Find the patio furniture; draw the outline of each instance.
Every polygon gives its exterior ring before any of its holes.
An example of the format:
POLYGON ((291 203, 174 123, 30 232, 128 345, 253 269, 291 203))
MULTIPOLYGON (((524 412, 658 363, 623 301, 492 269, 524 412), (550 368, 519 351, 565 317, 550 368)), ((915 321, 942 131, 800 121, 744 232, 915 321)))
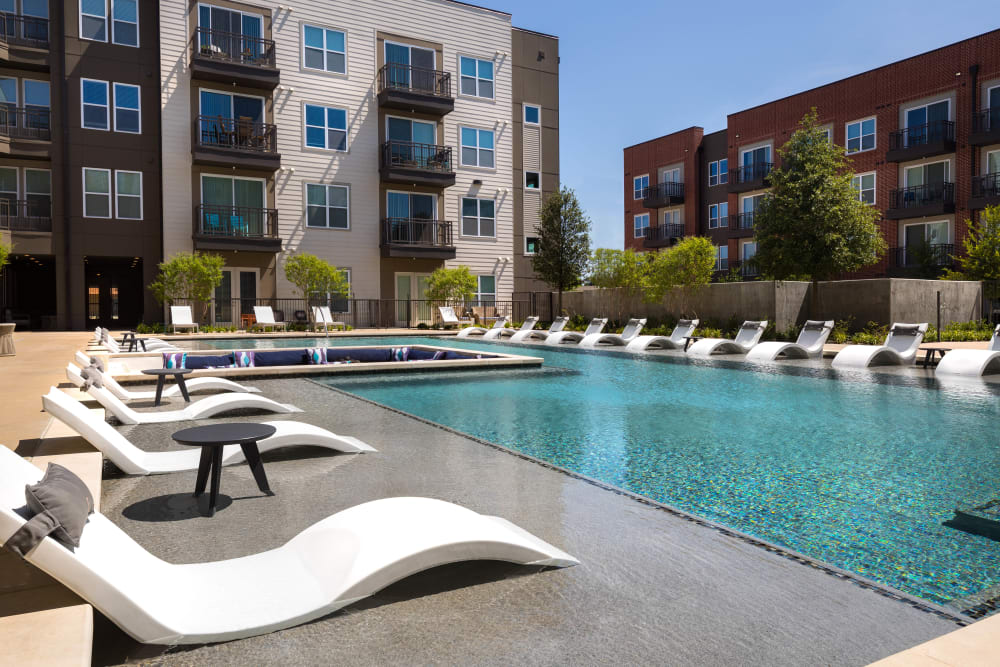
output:
POLYGON ((313 307, 313 313, 316 329, 322 326, 325 332, 329 333, 329 328, 334 326, 342 328, 346 328, 346 324, 341 321, 335 321, 328 306, 313 307))
POLYGON ((473 319, 464 315, 460 318, 456 315, 453 307, 443 307, 437 307, 443 324, 448 325, 455 325, 470 324, 475 323, 473 319))
POLYGON ((700 323, 700 319, 680 319, 669 336, 643 335, 637 336, 628 343, 626 350, 630 352, 641 352, 651 349, 670 349, 687 348, 694 332, 700 323))
POLYGON ((16 326, 14 323, 4 323, 0 325, 0 356, 12 356, 16 354, 13 336, 16 326))
POLYGON ((753 348, 747 355, 747 360, 754 362, 768 362, 778 360, 779 356, 789 359, 795 359, 818 358, 822 357, 825 344, 834 326, 834 320, 820 321, 807 320, 804 324, 795 343, 772 341, 760 343, 753 348))
POLYGON ((928 328, 928 323, 911 324, 903 323, 893 323, 884 345, 849 345, 840 351, 832 361, 833 368, 861 369, 881 365, 909 365, 914 363, 917 351, 928 328))
POLYGON ((155 376, 157 380, 154 401, 154 407, 160 407, 164 383, 167 376, 173 376, 185 402, 191 403, 191 400, 184 379, 184 375, 192 372, 191 369, 179 368, 156 368, 152 369, 145 369, 140 372, 146 375, 155 376))
POLYGON ((293 314, 294 319, 296 324, 304 324, 308 323, 308 318, 307 314, 305 310, 295 310, 293 314))
MULTIPOLYGON (((154 339, 143 339, 142 342, 143 351, 157 352, 174 351, 180 350, 177 347, 167 342, 154 339)), ((107 333, 105 333, 101 343, 102 348, 103 346, 109 353, 118 354, 135 351, 132 349, 124 349, 107 333)))
POLYGON ((520 328, 514 329, 505 327, 497 328, 495 327, 488 330, 483 337, 490 340, 501 339, 504 335, 511 336, 519 332, 524 332, 533 330, 539 319, 537 316, 530 316, 524 320, 520 328))
POLYGON ((917 350, 925 352, 923 363, 923 368, 925 369, 929 368, 930 364, 935 361, 938 354, 943 362, 946 352, 952 351, 952 348, 947 348, 927 346, 920 346, 917 350))
POLYGON ((580 347, 593 349, 600 345, 617 346, 621 347, 626 346, 634 339, 638 336, 647 321, 645 318, 633 318, 628 321, 621 334, 608 334, 598 333, 585 336, 579 343, 580 347))
MULTIPOLYGON (((996 325, 988 346, 986 350, 964 349, 951 349, 943 357, 936 367, 935 374, 941 376, 979 377, 1000 372, 1000 325, 996 325)), ((927 359, 925 355, 925 368, 927 364, 927 359)), ((927 354, 934 354, 929 350, 927 354)))
POLYGON ((507 322, 507 317, 503 316, 499 317, 496 317, 490 329, 482 327, 474 326, 464 328, 458 332, 457 337, 464 338, 473 335, 479 336, 484 335, 491 329, 496 330, 500 330, 504 328, 507 322))
POLYGON ((515 333, 510 337, 510 342, 521 342, 531 340, 540 340, 544 341, 549 336, 562 330, 570 319, 564 315, 554 320, 547 331, 524 330, 522 326, 522 330, 515 333))
POLYGON ((550 335, 544 341, 546 345, 557 345, 570 343, 575 344, 583 340, 586 336, 601 333, 608 322, 607 318, 593 318, 584 332, 560 331, 550 335))
POLYGON ((269 326, 273 330, 280 327, 282 330, 286 330, 286 323, 275 319, 271 306, 254 306, 254 310, 256 322, 256 326, 264 330, 269 326))
POLYGON ((703 338, 694 343, 687 351, 690 355, 701 356, 709 356, 715 354, 747 354, 759 341, 769 322, 765 321, 745 321, 741 326, 734 340, 714 338, 703 338))
POLYGON ((196 332, 199 331, 199 324, 193 321, 191 307, 189 306, 170 306, 171 320, 171 325, 175 334, 177 328, 188 329, 193 328, 196 332))
MULTIPOLYGON (((218 390, 236 393, 260 393, 259 389, 243 386, 236 382, 224 378, 198 377, 183 381, 188 393, 200 390, 218 390)), ((155 397, 156 391, 132 391, 122 386, 108 373, 101 372, 102 382, 113 394, 123 401, 146 400, 155 397)), ((78 387, 83 387, 86 381, 81 374, 81 369, 72 363, 68 363, 66 370, 66 375, 68 380, 78 387)), ((181 393, 181 383, 165 388, 162 394, 168 397, 176 396, 181 393)), ((88 364, 88 368, 97 368, 88 364)))
POLYGON ((105 387, 89 386, 86 390, 87 394, 96 400, 123 424, 137 424, 166 423, 207 418, 222 413, 238 409, 255 409, 279 413, 303 412, 291 404, 281 404, 262 396, 251 394, 224 394, 209 396, 192 403, 183 409, 157 412, 138 412, 128 407, 105 387))

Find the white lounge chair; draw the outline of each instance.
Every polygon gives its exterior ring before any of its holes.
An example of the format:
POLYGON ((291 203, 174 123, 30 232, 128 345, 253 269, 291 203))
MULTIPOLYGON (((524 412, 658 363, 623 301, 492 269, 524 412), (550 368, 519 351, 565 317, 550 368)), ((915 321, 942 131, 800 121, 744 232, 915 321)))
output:
POLYGON ((517 333, 533 330, 534 326, 538 323, 539 318, 535 316, 531 316, 526 318, 519 329, 508 328, 506 327, 499 328, 494 327, 490 329, 483 335, 484 339, 493 340, 502 339, 504 335, 512 337, 517 333))
MULTIPOLYGON (((166 342, 154 342, 144 341, 146 345, 145 350, 141 346, 135 352, 158 352, 177 351, 181 349, 166 342)), ((115 354, 127 353, 129 351, 122 348, 120 344, 110 337, 102 341, 101 345, 110 353, 115 354)))
POLYGON ((617 346, 621 347, 625 346, 638 336, 647 321, 645 318, 639 319, 633 318, 628 321, 621 334, 601 333, 591 334, 590 336, 586 336, 580 341, 579 346, 586 348, 594 348, 600 346, 617 346))
MULTIPOLYGON (((260 393, 259 389, 252 387, 247 387, 233 381, 223 378, 199 377, 184 380, 189 393, 201 390, 215 390, 234 393, 260 393)), ((101 373, 103 385, 122 401, 146 400, 155 398, 155 390, 143 391, 132 391, 122 386, 109 373, 101 373)), ((72 363, 68 363, 66 369, 66 378, 76 386, 82 388, 86 382, 81 373, 81 369, 72 363)), ((162 396, 167 397, 177 396, 181 394, 179 385, 173 384, 163 389, 162 396)))
POLYGON ((272 308, 269 306, 253 306, 256 321, 252 328, 259 328, 265 331, 267 327, 276 328, 286 329, 286 322, 276 322, 272 308))
POLYGON ((475 322, 470 318, 464 317, 460 318, 457 316, 453 307, 447 307, 443 306, 438 308, 443 324, 460 326, 464 324, 472 324, 475 322))
POLYGON ((295 413, 303 410, 289 404, 282 404, 265 397, 253 394, 221 394, 209 396, 189 404, 182 409, 154 412, 138 412, 130 408, 106 388, 91 386, 85 391, 123 424, 138 424, 167 423, 208 418, 218 414, 238 409, 255 409, 279 413, 295 413))
POLYGON ((638 336, 631 340, 625 348, 630 352, 641 352, 652 349, 683 349, 687 338, 692 337, 701 320, 698 319, 680 319, 670 335, 671 336, 644 335, 638 336))
POLYGON ((787 342, 770 341, 757 344, 747 355, 747 360, 753 362, 764 363, 777 360, 779 356, 789 359, 821 358, 823 354, 824 346, 834 326, 834 321, 818 321, 806 320, 795 343, 787 342))
POLYGON ((491 330, 501 330, 505 328, 508 321, 506 316, 497 318, 491 327, 487 328, 484 327, 474 326, 464 328, 458 332, 457 337, 463 338, 475 335, 476 336, 485 336, 486 333, 491 330))
MULTIPOLYGON (((117 430, 105 421, 95 416, 78 401, 54 387, 42 398, 43 409, 78 433, 127 475, 160 474, 198 469, 201 453, 195 448, 180 451, 158 452, 146 452, 132 444, 117 430)), ((263 422, 277 429, 275 434, 258 442, 258 449, 263 452, 289 446, 315 446, 348 453, 355 453, 376 451, 373 447, 356 438, 338 435, 314 425, 293 421, 263 422)), ((223 447, 223 465, 231 465, 244 461, 242 449, 237 444, 223 447)))
POLYGON ((321 325, 325 333, 328 333, 330 327, 335 327, 346 328, 346 324, 342 321, 334 321, 329 306, 315 307, 312 308, 315 325, 317 331, 321 325))
POLYGON ((175 334, 178 327, 185 329, 189 329, 193 328, 196 332, 199 331, 199 324, 193 321, 191 306, 170 306, 171 318, 171 325, 175 334))
POLYGON ((570 318, 562 315, 554 320, 547 331, 522 330, 515 333, 510 337, 510 342, 521 342, 531 340, 545 340, 551 335, 563 330, 570 318))
POLYGON ((861 369, 881 365, 909 365, 915 361, 917 351, 928 328, 928 323, 911 324, 905 323, 893 323, 884 345, 848 345, 837 354, 831 363, 834 368, 852 369, 861 369))
POLYGON ((576 332, 563 330, 552 334, 547 337, 544 342, 547 345, 574 344, 578 343, 584 339, 588 335, 598 334, 602 332, 607 323, 607 318, 593 318, 584 332, 576 332))
MULTIPOLYGON (((437 566, 467 560, 495 560, 535 566, 564 567, 579 564, 575 558, 502 518, 482 515, 452 503, 428 498, 389 498, 360 504, 321 520, 276 549, 220 562, 172 564, 153 556, 102 514, 92 513, 74 552, 47 536, 23 558, 91 603, 127 634, 141 643, 168 645, 225 641, 259 635, 309 622, 369 596, 400 579, 437 566)), ((7 542, 27 521, 16 511, 25 505, 25 486, 39 482, 44 472, 9 449, 0 445, 0 542, 7 542)))
POLYGON ((1000 373, 1000 325, 997 325, 990 340, 988 348, 984 350, 972 349, 953 349, 946 354, 937 365, 935 375, 943 376, 979 377, 990 374, 1000 373))
POLYGON ((694 343, 688 350, 688 354, 699 356, 709 356, 713 354, 747 354, 759 341, 769 322, 765 321, 744 321, 734 340, 711 338, 705 338, 694 343))

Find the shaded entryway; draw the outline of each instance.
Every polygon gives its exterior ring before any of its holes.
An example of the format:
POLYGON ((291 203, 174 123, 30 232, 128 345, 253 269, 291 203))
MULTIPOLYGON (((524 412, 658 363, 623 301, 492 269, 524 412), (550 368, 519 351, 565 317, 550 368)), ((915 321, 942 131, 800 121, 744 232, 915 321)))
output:
POLYGON ((19 254, 10 256, 10 264, 0 271, 0 321, 17 323, 19 329, 56 329, 56 265, 54 257, 28 254, 19 254))
POLYGON ((82 296, 85 300, 86 324, 88 328, 99 326, 111 328, 133 328, 142 320, 143 310, 143 286, 142 259, 133 257, 124 258, 116 257, 111 258, 89 256, 84 258, 85 268, 85 282, 82 296))

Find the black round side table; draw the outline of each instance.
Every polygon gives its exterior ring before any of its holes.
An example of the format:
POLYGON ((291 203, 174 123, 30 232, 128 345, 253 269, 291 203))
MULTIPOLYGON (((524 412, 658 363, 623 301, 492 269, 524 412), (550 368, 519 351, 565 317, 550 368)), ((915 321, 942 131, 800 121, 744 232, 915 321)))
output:
POLYGON ((256 423, 226 423, 185 429, 174 433, 171 438, 183 445, 202 447, 194 497, 198 497, 204 492, 210 471, 211 481, 208 516, 214 516, 218 497, 221 475, 223 446, 233 444, 239 444, 260 490, 272 496, 256 442, 274 434, 277 429, 273 426, 256 423))
POLYGON ((180 388, 181 394, 186 402, 191 402, 183 376, 190 373, 193 369, 186 369, 182 368, 178 369, 155 368, 142 370, 142 374, 156 376, 157 380, 154 407, 160 406, 164 383, 167 376, 173 376, 180 388))

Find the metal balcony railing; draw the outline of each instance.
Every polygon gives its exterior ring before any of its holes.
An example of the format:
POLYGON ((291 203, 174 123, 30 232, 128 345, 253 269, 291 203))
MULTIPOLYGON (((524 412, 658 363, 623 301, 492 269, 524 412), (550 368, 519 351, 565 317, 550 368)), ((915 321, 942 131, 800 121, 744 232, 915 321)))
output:
POLYGON ((740 184, 761 181, 774 169, 774 162, 755 162, 748 165, 736 167, 730 170, 730 183, 735 183, 740 184))
POLYGON ((941 267, 951 266, 954 261, 952 256, 955 252, 955 244, 921 244, 919 245, 895 248, 889 249, 890 266, 894 268, 941 267))
POLYGON ((0 41, 15 45, 36 48, 49 48, 49 19, 0 12, 0 41))
POLYGON ((642 189, 642 200, 662 200, 674 197, 684 197, 684 182, 664 182, 642 189))
POLYGON ((1000 130, 1000 107, 992 107, 994 108, 985 109, 973 114, 973 132, 987 132, 1000 130))
POLYGON ((278 211, 273 209, 237 206, 203 204, 196 207, 196 233, 202 236, 241 239, 278 239, 278 211))
POLYGON ((196 138, 199 146, 230 149, 260 154, 277 155, 276 126, 272 124, 255 122, 247 118, 235 119, 218 116, 198 116, 196 120, 196 138))
POLYGON ((388 90, 394 90, 446 98, 452 98, 451 83, 451 76, 450 72, 412 66, 407 64, 387 63, 378 71, 378 93, 388 90))
POLYGON ((18 139, 51 140, 50 110, 46 108, 19 108, 10 104, 2 104, 0 108, 0 135, 18 139))
POLYGON ((452 147, 395 140, 389 140, 382 145, 382 166, 413 169, 443 173, 452 173, 452 147))
POLYGON ((651 226, 646 229, 645 239, 648 241, 667 241, 674 238, 678 239, 683 237, 685 232, 685 227, 681 224, 676 224, 670 223, 651 226))
POLYGON ((28 200, 22 200, 0 199, 0 229, 12 231, 39 232, 52 232, 51 201, 46 199, 28 200))
POLYGON ((737 230, 749 230, 754 228, 755 221, 754 223, 755 212, 754 211, 740 213, 734 216, 729 216, 731 228, 737 230))
POLYGON ((258 67, 275 68, 275 41, 264 38, 202 27, 197 27, 194 45, 196 57, 258 67))
POLYGON ((955 134, 955 122, 939 120, 890 132, 889 137, 889 150, 895 150, 932 144, 944 141, 954 142, 955 134))
POLYGON ((918 208, 939 203, 943 204, 954 203, 954 183, 948 182, 939 182, 891 190, 889 209, 897 209, 918 208))
POLYGON ((973 178, 972 185, 972 197, 976 198, 983 197, 1000 197, 1000 172, 996 172, 973 178))
POLYGON ((382 231, 381 240, 383 245, 413 245, 446 248, 454 246, 453 237, 453 222, 406 218, 384 218, 382 222, 382 231))

